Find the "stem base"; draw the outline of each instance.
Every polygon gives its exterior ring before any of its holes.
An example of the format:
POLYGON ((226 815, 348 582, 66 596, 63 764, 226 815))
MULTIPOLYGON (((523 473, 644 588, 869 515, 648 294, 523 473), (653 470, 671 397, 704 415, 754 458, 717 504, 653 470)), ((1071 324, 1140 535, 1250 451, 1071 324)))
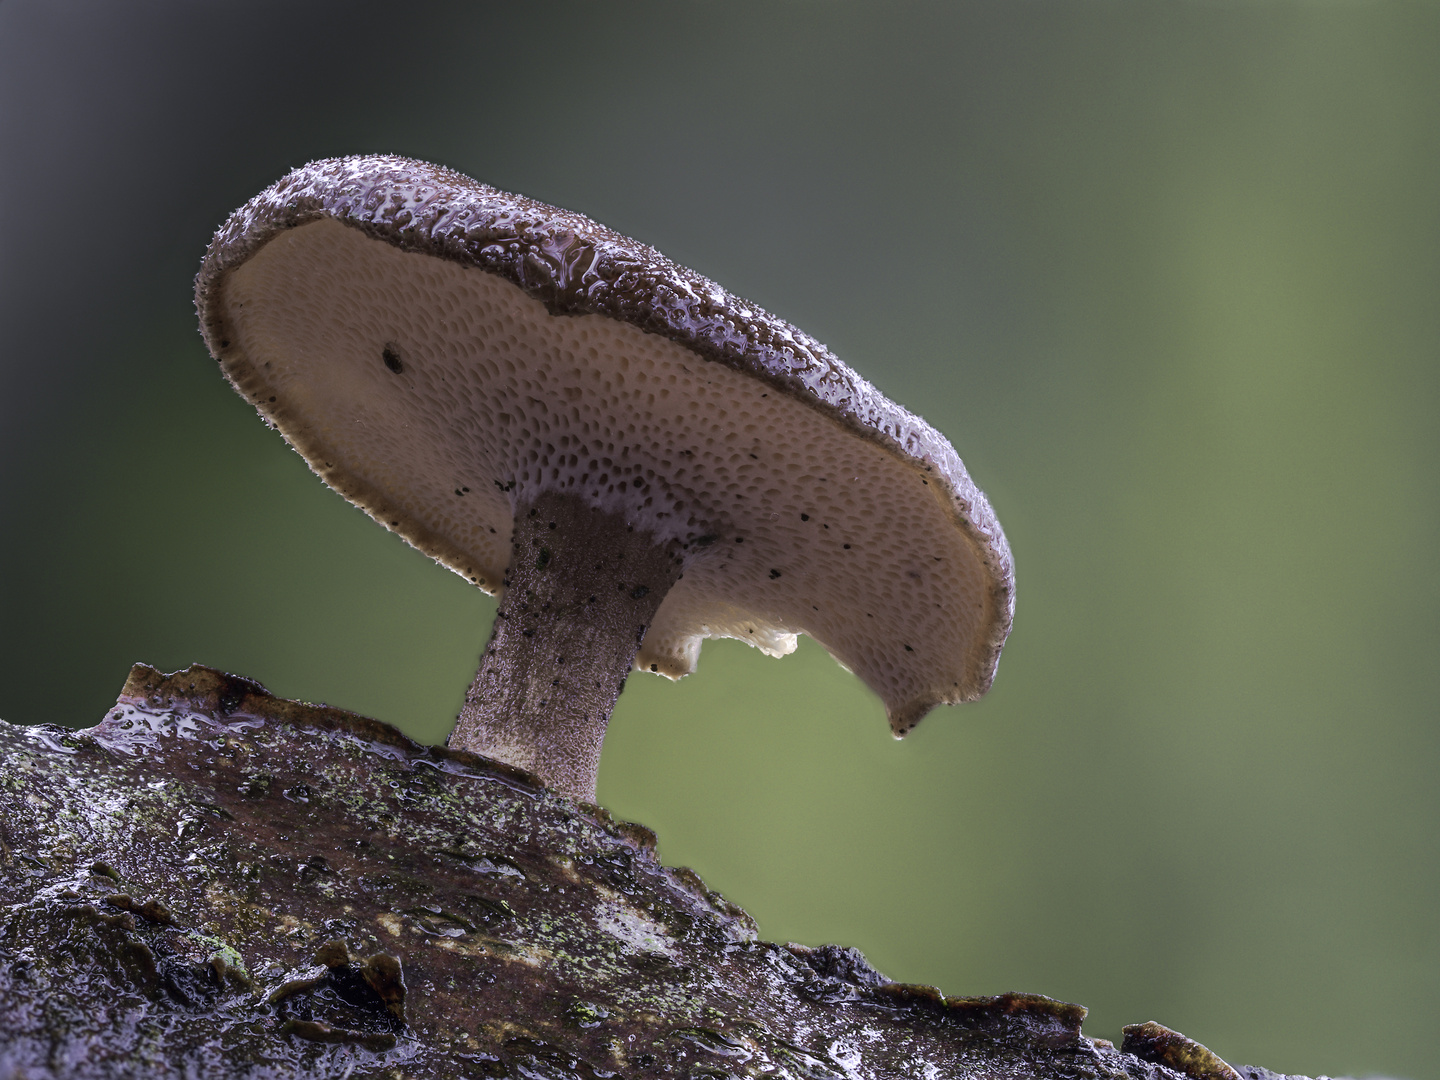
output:
POLYGON ((656 610, 683 570, 679 544, 658 544, 651 535, 627 525, 623 517, 587 505, 577 496, 550 492, 516 508, 511 555, 492 635, 447 745, 497 759, 536 773, 548 786, 582 801, 593 802, 601 747, 609 718, 656 610))

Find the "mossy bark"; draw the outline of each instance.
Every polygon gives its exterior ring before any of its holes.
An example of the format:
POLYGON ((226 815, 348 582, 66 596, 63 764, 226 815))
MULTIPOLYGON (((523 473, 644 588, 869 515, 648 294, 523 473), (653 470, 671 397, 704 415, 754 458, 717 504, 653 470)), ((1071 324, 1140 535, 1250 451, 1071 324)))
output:
POLYGON ((1031 995, 948 999, 932 988, 891 983, 852 950, 763 943, 748 917, 686 871, 660 865, 649 832, 547 790, 532 775, 470 754, 416 745, 390 727, 337 710, 275 699, 254 683, 198 667, 167 677, 138 666, 107 719, 91 730, 0 726, 0 1078, 436 1077, 599 1078, 1038 1078, 1233 1080, 1223 1062, 1173 1033, 1146 1027, 1129 1054, 1081 1034, 1082 1008, 1031 995))

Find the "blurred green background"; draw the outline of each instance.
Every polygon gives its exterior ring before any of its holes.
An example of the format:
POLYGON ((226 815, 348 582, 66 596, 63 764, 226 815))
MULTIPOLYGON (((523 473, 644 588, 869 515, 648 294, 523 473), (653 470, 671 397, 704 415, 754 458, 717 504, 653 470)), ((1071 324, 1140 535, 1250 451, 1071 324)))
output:
POLYGON ((597 217, 799 324, 950 437, 1005 523, 1018 566, 1018 617, 991 696, 980 705, 937 712, 905 743, 890 740, 879 703, 810 642, 783 662, 719 641, 685 683, 634 677, 616 712, 601 771, 601 801, 659 831, 661 851, 752 911, 768 939, 855 944, 887 975, 961 994, 1036 991, 1088 1005, 1092 1036, 1153 1017, 1239 1062, 1290 1072, 1440 1077, 1440 841, 1440 10, 1430 4, 1149 2, 595 4, 0 0, 0 715, 13 722, 95 722, 137 659, 172 669, 197 660, 258 678, 280 694, 337 703, 442 741, 487 634, 494 603, 383 532, 321 485, 219 378, 196 333, 190 281, 210 234, 230 210, 305 159, 359 151, 404 152, 597 217))

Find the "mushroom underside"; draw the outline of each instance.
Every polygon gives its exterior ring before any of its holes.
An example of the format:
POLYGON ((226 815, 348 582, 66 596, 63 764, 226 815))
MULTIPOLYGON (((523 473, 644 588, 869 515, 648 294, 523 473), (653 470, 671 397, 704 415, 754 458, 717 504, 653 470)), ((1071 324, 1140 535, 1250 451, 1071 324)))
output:
MULTIPOLYGON (((700 356, 675 341, 600 314, 556 315, 505 278, 450 260, 404 250, 330 218, 278 232, 218 283, 218 351, 226 374, 326 481, 382 524, 489 592, 526 568, 511 561, 528 541, 521 530, 532 508, 553 518, 615 522, 647 538, 661 581, 672 565, 678 577, 622 618, 649 626, 614 682, 617 689, 630 665, 676 678, 693 670, 702 638, 732 636, 777 656, 793 650, 797 633, 810 634, 883 699, 896 734, 903 734, 935 704, 975 699, 989 688, 1009 598, 988 572, 985 551, 948 486, 929 465, 849 426, 805 396, 700 356)), ((493 692, 505 696, 481 667, 466 710, 493 692)), ((501 600, 507 620, 517 609, 513 586, 501 600)))

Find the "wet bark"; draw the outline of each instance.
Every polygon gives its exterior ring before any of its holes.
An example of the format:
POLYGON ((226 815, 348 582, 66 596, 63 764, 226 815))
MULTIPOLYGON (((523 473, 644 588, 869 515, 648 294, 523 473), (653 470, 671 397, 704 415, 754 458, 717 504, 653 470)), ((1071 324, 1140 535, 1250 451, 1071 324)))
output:
POLYGON ((491 637, 449 742, 452 748, 474 752, 532 771, 552 788, 577 799, 593 801, 602 742, 613 708, 656 611, 682 570, 678 544, 663 545, 627 524, 622 516, 604 513, 571 495, 549 493, 517 508, 512 536, 512 552, 491 637))
MULTIPOLYGON (((89 730, 0 726, 0 1079, 455 1078, 690 1080, 758 1077, 827 1080, 932 1077, 965 1080, 1237 1080, 1236 1072, 1204 1048, 1153 1023, 1128 1030, 1123 1049, 1082 1035, 1083 1008, 1030 994, 964 999, 885 979, 854 949, 767 944, 748 917, 686 870, 661 865, 650 832, 547 790, 530 774, 471 754, 417 745, 390 727, 334 709, 275 699, 254 683, 197 666, 168 677, 139 665, 107 719, 89 730)), ((1241 1069, 1239 1080, 1276 1080, 1263 1070, 1241 1069)))

